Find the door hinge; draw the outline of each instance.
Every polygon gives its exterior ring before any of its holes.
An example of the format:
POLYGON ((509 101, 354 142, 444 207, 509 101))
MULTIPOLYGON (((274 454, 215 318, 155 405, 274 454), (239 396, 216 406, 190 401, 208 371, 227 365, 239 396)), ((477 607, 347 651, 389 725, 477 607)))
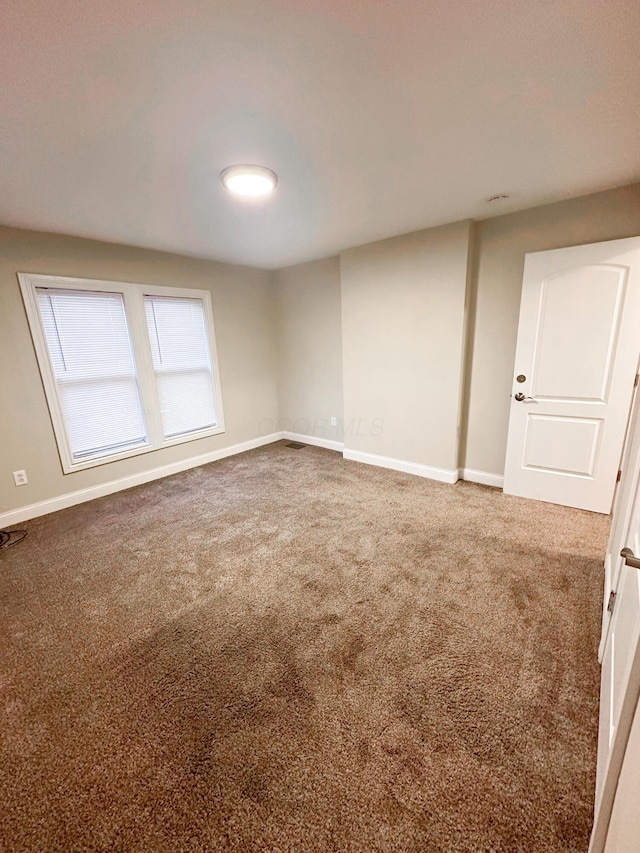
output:
POLYGON ((632 387, 636 388, 638 385, 640 377, 640 374, 637 373, 634 380, 634 386, 632 387))
POLYGON ((612 615, 613 611, 615 604, 616 592, 612 591, 611 590, 607 606, 607 611, 612 615))
POLYGON ((620 482, 621 478, 622 472, 621 470, 618 470, 616 480, 616 482, 620 482))

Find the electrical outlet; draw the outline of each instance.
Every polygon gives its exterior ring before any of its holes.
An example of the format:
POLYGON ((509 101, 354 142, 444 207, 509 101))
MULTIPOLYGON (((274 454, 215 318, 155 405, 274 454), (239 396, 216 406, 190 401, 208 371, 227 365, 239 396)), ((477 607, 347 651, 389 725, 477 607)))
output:
POLYGON ((13 471, 13 477, 15 485, 18 486, 24 485, 28 483, 27 475, 25 470, 13 471))
POLYGON ((335 417, 331 417, 330 420, 330 424, 332 427, 336 427, 337 425, 337 418, 335 417))

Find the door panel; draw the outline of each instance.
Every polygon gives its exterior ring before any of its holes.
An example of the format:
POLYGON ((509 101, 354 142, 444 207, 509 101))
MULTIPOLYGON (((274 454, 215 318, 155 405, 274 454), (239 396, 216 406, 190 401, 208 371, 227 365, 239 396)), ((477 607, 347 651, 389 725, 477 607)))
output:
POLYGON ((584 476, 592 476, 598 457, 601 419, 592 419, 534 414, 527 412, 527 421, 523 467, 584 476))
POLYGON ((505 469, 504 492, 604 513, 610 512, 638 360, 640 337, 636 331, 640 317, 640 237, 526 255, 505 469))
POLYGON ((611 267, 602 265, 569 270, 541 281, 541 290, 538 328, 535 343, 535 357, 531 379, 533 396, 560 399, 605 402, 609 384, 612 362, 623 303, 628 270, 623 267, 611 267))

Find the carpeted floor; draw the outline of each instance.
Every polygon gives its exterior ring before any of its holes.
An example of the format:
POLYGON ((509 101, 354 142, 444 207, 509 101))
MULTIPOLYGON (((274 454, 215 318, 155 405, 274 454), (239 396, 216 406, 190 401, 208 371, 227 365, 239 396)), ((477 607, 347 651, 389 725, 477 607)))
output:
POLYGON ((0 553, 2 711, 0 847, 3 851, 168 851, 217 851, 297 853, 395 851, 470 853, 586 853, 591 822, 596 743, 601 567, 608 526, 606 517, 505 496, 500 491, 467 483, 450 486, 342 460, 341 455, 310 447, 294 451, 280 443, 32 521, 26 541, 0 553))

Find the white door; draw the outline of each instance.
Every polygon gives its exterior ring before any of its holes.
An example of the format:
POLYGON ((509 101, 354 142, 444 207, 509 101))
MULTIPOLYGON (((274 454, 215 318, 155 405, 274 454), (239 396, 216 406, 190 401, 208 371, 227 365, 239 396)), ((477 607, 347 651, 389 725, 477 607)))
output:
MULTIPOLYGON (((627 558, 622 558, 612 605, 612 614, 603 654, 601 680, 595 815, 590 851, 600 851, 603 847, 618 779, 637 702, 640 682, 640 478, 636 475, 628 523, 622 540, 627 558)), ((640 428, 636 421, 636 431, 640 428)))
POLYGON ((640 237, 620 240, 529 254, 525 262, 505 469, 504 492, 512 494, 604 513, 610 513, 640 350, 640 237))

